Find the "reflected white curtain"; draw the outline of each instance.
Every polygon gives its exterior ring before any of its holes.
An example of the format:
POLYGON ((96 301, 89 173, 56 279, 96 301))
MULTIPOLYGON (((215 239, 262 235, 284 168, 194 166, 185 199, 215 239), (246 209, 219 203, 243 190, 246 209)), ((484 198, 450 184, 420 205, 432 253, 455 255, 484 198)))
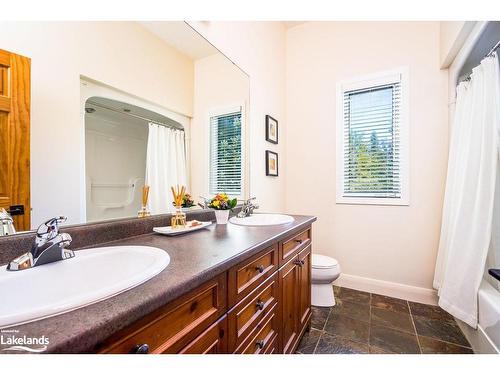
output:
POLYGON ((451 135, 447 178, 443 212, 441 234, 434 281, 434 287, 438 290, 440 307, 475 328, 477 324, 477 294, 482 278, 491 237, 496 175, 498 157, 500 109, 500 82, 498 58, 495 54, 484 59, 479 66, 473 69, 470 81, 462 82, 457 87, 456 110, 451 135))
POLYGON ((173 199, 170 188, 176 185, 186 185, 187 180, 186 175, 186 157, 185 136, 184 131, 167 127, 153 123, 149 123, 149 129, 147 149, 146 174, 146 184, 150 186, 148 206, 149 211, 153 214, 158 214, 172 211, 172 203, 173 199))

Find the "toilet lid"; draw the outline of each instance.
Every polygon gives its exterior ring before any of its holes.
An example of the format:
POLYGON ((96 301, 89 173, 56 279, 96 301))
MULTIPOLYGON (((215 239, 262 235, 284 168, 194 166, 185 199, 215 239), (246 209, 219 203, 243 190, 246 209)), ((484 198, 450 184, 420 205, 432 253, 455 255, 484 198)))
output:
POLYGON ((318 254, 313 254, 312 257, 312 268, 332 268, 338 265, 338 261, 336 259, 326 256, 318 254))

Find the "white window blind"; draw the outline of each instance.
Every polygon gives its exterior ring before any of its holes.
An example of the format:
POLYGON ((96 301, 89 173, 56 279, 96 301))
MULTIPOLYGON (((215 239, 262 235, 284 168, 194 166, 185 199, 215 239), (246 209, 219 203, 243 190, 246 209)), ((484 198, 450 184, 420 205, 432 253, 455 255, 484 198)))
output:
POLYGON ((371 198, 401 198, 402 194, 401 167, 401 131, 400 127, 401 93, 401 83, 399 81, 377 86, 344 91, 343 96, 343 182, 342 197, 371 198))
POLYGON ((210 143, 209 190, 210 194, 225 193, 229 195, 238 196, 242 195, 242 132, 241 119, 242 115, 241 110, 209 117, 210 119, 210 143))

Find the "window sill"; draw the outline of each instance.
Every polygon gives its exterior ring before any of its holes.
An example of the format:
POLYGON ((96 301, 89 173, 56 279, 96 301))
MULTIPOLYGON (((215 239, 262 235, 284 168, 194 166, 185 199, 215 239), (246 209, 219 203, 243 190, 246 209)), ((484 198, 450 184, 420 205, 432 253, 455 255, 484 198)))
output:
POLYGON ((390 206, 409 206, 409 200, 404 198, 393 198, 395 199, 389 198, 350 198, 338 197, 336 200, 336 204, 351 205, 367 205, 390 206))

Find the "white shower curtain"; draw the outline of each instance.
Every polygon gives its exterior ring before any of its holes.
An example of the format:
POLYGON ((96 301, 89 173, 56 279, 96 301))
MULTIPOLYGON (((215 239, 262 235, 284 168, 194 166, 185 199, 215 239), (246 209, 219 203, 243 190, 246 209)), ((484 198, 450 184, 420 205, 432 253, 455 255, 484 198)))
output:
POLYGON ((495 54, 484 59, 479 66, 473 69, 470 81, 462 82, 458 85, 455 116, 451 134, 447 179, 443 211, 440 243, 435 273, 434 286, 438 290, 440 307, 475 328, 477 324, 477 294, 483 274, 491 238, 492 218, 498 154, 500 119, 500 80, 498 58, 495 54))
POLYGON ((149 123, 149 129, 147 149, 146 174, 146 184, 150 186, 148 209, 153 214, 160 214, 172 211, 172 203, 173 199, 170 188, 176 185, 186 185, 186 152, 184 131, 171 128, 153 123, 149 123))

